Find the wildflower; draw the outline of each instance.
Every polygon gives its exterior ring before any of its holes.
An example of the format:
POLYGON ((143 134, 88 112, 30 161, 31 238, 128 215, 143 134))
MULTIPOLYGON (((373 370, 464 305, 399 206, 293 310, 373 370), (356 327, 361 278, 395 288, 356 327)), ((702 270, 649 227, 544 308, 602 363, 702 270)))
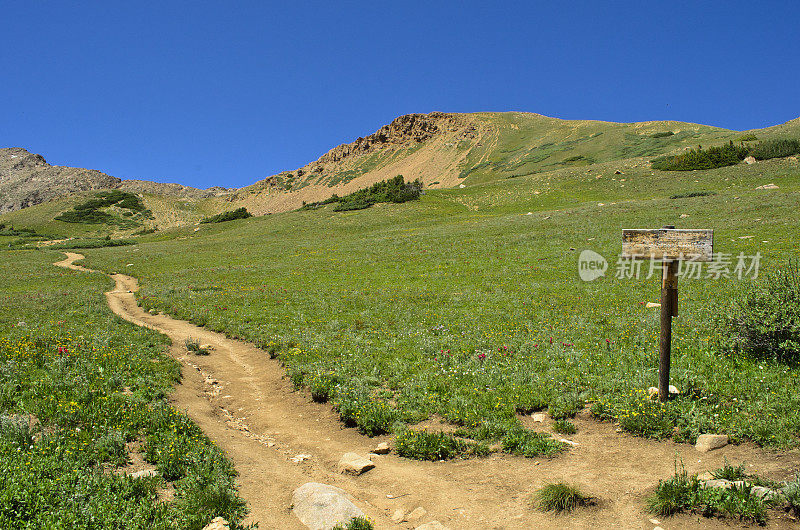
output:
POLYGON ((477 357, 479 361, 483 362, 484 361, 486 357, 485 353, 479 353, 477 357))

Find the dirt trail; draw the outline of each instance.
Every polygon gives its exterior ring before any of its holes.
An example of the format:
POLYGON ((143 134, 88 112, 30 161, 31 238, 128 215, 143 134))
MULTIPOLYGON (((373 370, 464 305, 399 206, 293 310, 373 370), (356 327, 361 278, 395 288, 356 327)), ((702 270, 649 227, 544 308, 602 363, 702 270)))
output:
MULTIPOLYGON (((229 456, 239 473, 240 491, 251 507, 250 521, 258 521, 262 529, 304 528, 290 511, 292 490, 307 482, 314 481, 335 485, 349 492, 358 506, 374 521, 376 528, 411 528, 435 519, 452 529, 555 528, 731 528, 719 521, 687 516, 669 518, 656 525, 644 508, 644 501, 659 480, 672 475, 676 457, 683 460, 689 473, 721 467, 724 457, 732 463, 747 462, 750 469, 781 480, 800 467, 800 456, 796 453, 772 453, 747 445, 731 446, 706 454, 697 453, 690 445, 650 441, 616 432, 612 424, 597 422, 583 413, 574 420, 579 432, 570 438, 578 444, 554 459, 528 459, 500 454, 465 461, 418 462, 391 455, 375 457, 376 468, 359 477, 340 475, 335 466, 343 453, 351 451, 365 454, 386 437, 367 438, 351 428, 344 428, 329 405, 314 404, 305 393, 293 391, 281 365, 254 346, 161 314, 153 316, 138 307, 134 294, 139 286, 135 278, 115 273, 116 288, 106 294, 110 309, 125 320, 166 334, 174 342, 169 352, 184 365, 183 378, 171 397, 173 405, 186 412, 229 456), (559 516, 537 512, 527 504, 532 492, 543 484, 563 479, 600 498, 598 506, 559 516), (399 508, 408 512, 422 506, 428 514, 416 521, 394 524, 390 517, 399 508), (207 356, 188 355, 183 344, 188 336, 216 348, 207 356), (297 464, 292 458, 302 453, 312 456, 297 464)), ((54 265, 79 271, 94 272, 73 263, 84 256, 68 252, 66 259, 54 265)), ((785 518, 772 518, 770 528, 797 528, 798 523, 785 518)), ((549 426, 525 421, 529 427, 544 430, 549 426)))

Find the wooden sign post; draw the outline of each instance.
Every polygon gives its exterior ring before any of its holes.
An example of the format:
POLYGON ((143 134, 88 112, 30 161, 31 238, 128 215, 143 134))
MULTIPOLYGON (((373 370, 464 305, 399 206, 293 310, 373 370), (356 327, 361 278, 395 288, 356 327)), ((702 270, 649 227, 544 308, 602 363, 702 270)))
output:
POLYGON ((712 261, 713 253, 713 230, 678 230, 672 225, 659 229, 631 229, 623 230, 622 239, 622 258, 660 260, 662 265, 661 303, 658 395, 661 402, 667 401, 669 394, 669 376, 671 361, 671 332, 672 318, 678 315, 678 305, 677 286, 679 262, 683 260, 700 261, 712 261))

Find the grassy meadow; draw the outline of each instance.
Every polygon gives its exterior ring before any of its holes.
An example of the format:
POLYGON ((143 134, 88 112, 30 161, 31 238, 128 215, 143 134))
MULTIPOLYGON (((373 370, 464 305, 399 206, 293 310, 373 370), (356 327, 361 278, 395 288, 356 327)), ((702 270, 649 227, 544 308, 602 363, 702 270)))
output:
POLYGON ((247 510, 235 490, 235 470, 222 452, 183 414, 168 405, 165 398, 179 378, 179 365, 165 354, 166 339, 162 335, 121 321, 108 310, 103 293, 114 285, 106 276, 63 270, 51 264, 62 256, 55 251, 12 251, 0 255, 0 406, 0 528, 203 528, 214 516, 223 515, 237 528, 247 510), (135 479, 126 475, 132 452, 138 452, 160 475, 135 479))
POLYGON ((500 442, 505 451, 529 456, 558 452, 559 444, 521 429, 518 414, 547 409, 555 418, 567 418, 588 405, 597 417, 615 421, 625 430, 645 436, 691 442, 701 433, 728 433, 735 442, 751 441, 766 447, 796 447, 800 430, 800 383, 796 366, 724 353, 725 330, 717 325, 752 280, 729 278, 680 279, 680 315, 674 322, 672 381, 682 393, 664 406, 647 399, 646 389, 657 384, 659 312, 644 305, 659 298, 659 279, 615 278, 622 228, 656 228, 670 223, 680 228, 714 228, 716 251, 735 256, 761 254, 761 277, 798 256, 800 169, 795 160, 781 159, 704 171, 659 173, 637 159, 508 178, 460 189, 428 191, 419 201, 399 205, 382 203, 364 211, 334 212, 332 207, 166 231, 140 238, 137 246, 86 250, 88 266, 135 275, 141 281, 140 304, 261 345, 267 354, 281 358, 294 385, 308 389, 315 400, 332 402, 345 422, 370 435, 395 432, 410 456, 425 458, 442 448, 448 455, 483 452, 483 442, 500 442), (433 416, 458 427, 460 436, 480 442, 469 446, 420 436, 413 425, 433 416), (589 283, 578 279, 578 254, 585 248, 601 253, 610 262, 606 276, 589 283), (701 197, 669 198, 694 192, 709 192, 701 197), (769 182, 780 189, 756 190, 769 182))

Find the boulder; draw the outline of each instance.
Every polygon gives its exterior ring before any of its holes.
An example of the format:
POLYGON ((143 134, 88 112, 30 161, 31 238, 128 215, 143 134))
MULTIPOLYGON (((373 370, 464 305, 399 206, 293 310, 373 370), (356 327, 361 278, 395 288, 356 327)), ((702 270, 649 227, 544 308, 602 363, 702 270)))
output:
POLYGON ((697 439, 695 446, 696 450, 703 452, 708 452, 723 447, 729 443, 729 439, 728 435, 720 434, 702 434, 697 439))
POLYGON ((391 517, 391 519, 393 522, 398 524, 405 520, 405 512, 403 509, 399 508, 397 509, 396 509, 391 517))
POLYGON ((294 491, 292 499, 292 511, 302 524, 312 530, 328 530, 341 523, 346 524, 352 519, 358 517, 364 517, 364 513, 349 499, 345 491, 336 487, 320 483, 310 482, 301 486, 294 491))
POLYGON ((355 453, 350 452, 343 455, 338 464, 339 472, 354 475, 359 475, 375 467, 375 464, 370 460, 355 453))

